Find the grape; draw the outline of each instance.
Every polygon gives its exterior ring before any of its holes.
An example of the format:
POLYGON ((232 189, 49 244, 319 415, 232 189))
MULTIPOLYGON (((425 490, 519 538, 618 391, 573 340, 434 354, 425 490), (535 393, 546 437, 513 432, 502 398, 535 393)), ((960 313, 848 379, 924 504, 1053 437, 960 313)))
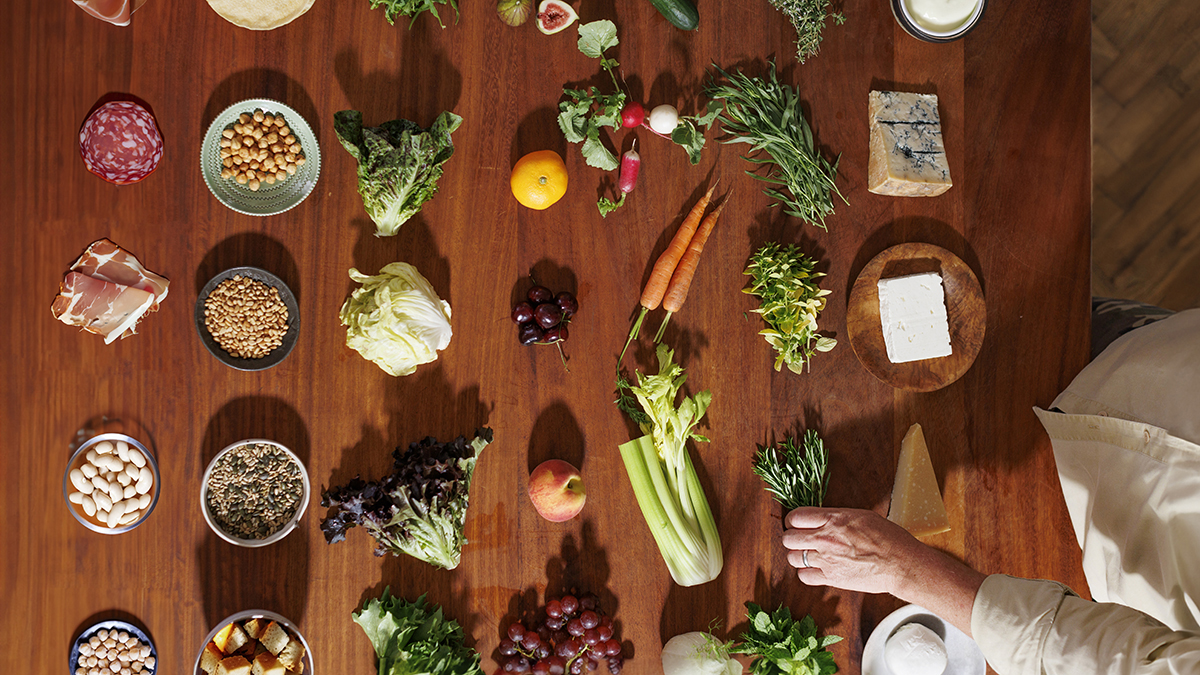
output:
POLYGON ((500 654, 504 656, 511 656, 517 653, 515 642, 509 639, 505 639, 500 642, 499 649, 500 654))
POLYGON ((549 671, 550 675, 563 675, 566 668, 566 660, 560 656, 553 656, 548 657, 549 665, 549 671))
POLYGON ((518 659, 514 657, 505 661, 502 669, 506 672, 513 672, 515 668, 515 665, 518 659))
POLYGON ((585 633, 582 640, 589 646, 593 646, 601 641, 600 634, 598 630, 594 628, 590 628, 585 631, 585 633))
POLYGON ((587 667, 589 671, 593 671, 597 669, 600 663, 596 660, 588 660, 587 667))
POLYGON ((535 323, 532 322, 519 325, 518 336, 519 342, 523 345, 530 345, 540 341, 544 335, 544 331, 535 323))
POLYGON ((562 310, 564 317, 569 318, 575 314, 579 310, 578 300, 570 293, 565 291, 557 294, 554 300, 558 307, 562 310))
POLYGON ((569 670, 572 675, 579 675, 582 673, 584 664, 582 660, 576 660, 572 662, 569 670))
POLYGON ((561 603, 557 600, 551 600, 546 603, 545 611, 548 617, 555 618, 559 618, 563 615, 561 603))
POLYGON ((618 675, 622 669, 623 661, 620 657, 612 657, 608 659, 608 666, 609 670, 612 675, 618 675))
POLYGON ((563 612, 567 615, 572 616, 578 611, 579 605, 578 599, 571 595, 565 595, 560 601, 563 612))
POLYGON ((563 311, 556 305, 547 303, 536 306, 533 311, 533 316, 536 322, 544 329, 548 329, 558 325, 563 320, 563 311))
POLYGON ((547 329, 543 334, 542 341, 547 344, 551 344, 564 341, 568 338, 568 331, 567 326, 560 324, 547 329))
POLYGON ((538 675, 545 675, 549 673, 550 667, 548 660, 544 657, 541 657, 532 667, 532 672, 538 675))
POLYGON ((548 641, 545 641, 537 647, 534 653, 535 656, 540 659, 544 659, 552 654, 552 649, 548 641))
POLYGON ((527 302, 521 302, 514 306, 511 315, 512 320, 516 323, 521 324, 533 321, 533 307, 527 302))
POLYGON ((540 645, 541 641, 538 634, 533 632, 526 632, 521 642, 521 646, 528 652, 532 652, 540 645))
POLYGON ((613 624, 612 618, 608 616, 601 616, 600 627, 607 627, 612 628, 613 624))
POLYGON ((575 618, 568 622, 567 627, 567 632, 573 636, 579 636, 583 635, 586 629, 584 627, 580 619, 575 618))
POLYGON ((557 644, 563 642, 571 638, 566 631, 562 630, 556 630, 552 636, 552 643, 557 644))
POLYGON ((576 652, 571 649, 571 639, 558 643, 556 650, 557 656, 567 658, 574 656, 576 652))
POLYGON ((528 290, 527 297, 530 303, 534 305, 550 302, 555 298, 550 290, 543 286, 535 285, 528 290))
POLYGON ((581 614, 579 618, 584 628, 587 629, 595 628, 599 625, 600 621, 599 615, 595 612, 591 610, 584 610, 581 614))
POLYGON ((604 642, 606 655, 611 658, 619 656, 621 652, 621 646, 619 642, 613 639, 604 642))
POLYGON ((599 634, 601 640, 606 641, 612 638, 613 634, 613 629, 610 623, 607 627, 602 623, 597 630, 599 634))
POLYGON ((583 595, 580 599, 580 605, 583 610, 597 610, 599 601, 598 597, 593 593, 590 592, 583 595))
POLYGON ((557 630, 562 628, 565 624, 565 620, 561 617, 561 613, 558 618, 553 618, 547 619, 546 626, 553 630, 557 630))
POLYGON ((509 626, 507 633, 508 637, 515 642, 521 640, 525 633, 525 627, 520 623, 514 623, 509 626))

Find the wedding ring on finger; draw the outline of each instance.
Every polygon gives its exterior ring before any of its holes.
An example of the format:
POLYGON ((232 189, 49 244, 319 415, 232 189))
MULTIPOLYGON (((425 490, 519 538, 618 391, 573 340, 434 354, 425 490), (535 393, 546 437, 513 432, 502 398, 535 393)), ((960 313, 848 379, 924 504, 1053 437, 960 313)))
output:
POLYGON ((812 566, 808 560, 808 556, 809 550, 802 550, 802 563, 804 568, 811 568, 812 566))

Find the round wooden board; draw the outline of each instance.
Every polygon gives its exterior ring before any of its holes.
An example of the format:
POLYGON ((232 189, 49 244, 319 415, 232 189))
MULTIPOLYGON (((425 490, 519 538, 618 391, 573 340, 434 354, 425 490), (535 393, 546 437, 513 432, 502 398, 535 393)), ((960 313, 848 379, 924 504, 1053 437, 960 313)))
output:
POLYGON ((938 390, 956 381, 971 367, 982 346, 986 325, 986 308, 981 287, 974 273, 963 261, 946 249, 926 243, 905 243, 887 249, 876 256, 867 264, 856 279, 849 298, 847 312, 847 333, 855 354, 870 373, 895 388, 911 391, 926 392, 938 390), (889 362, 882 333, 877 282, 881 279, 927 272, 937 272, 943 277, 952 353, 946 357, 896 364, 889 362))

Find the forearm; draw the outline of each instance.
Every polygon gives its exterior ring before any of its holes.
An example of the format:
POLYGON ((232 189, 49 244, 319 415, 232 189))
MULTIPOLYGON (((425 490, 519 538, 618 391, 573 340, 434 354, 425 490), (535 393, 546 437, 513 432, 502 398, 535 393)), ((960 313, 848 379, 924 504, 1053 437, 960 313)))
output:
POLYGON ((925 608, 939 616, 970 636, 972 612, 976 596, 986 576, 942 552, 914 540, 906 549, 907 555, 899 561, 888 591, 898 598, 925 608))

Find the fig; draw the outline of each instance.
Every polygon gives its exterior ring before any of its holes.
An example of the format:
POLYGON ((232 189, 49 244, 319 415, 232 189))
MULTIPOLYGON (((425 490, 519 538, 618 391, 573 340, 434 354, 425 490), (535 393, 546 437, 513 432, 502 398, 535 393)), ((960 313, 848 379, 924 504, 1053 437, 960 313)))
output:
POLYGON ((532 0, 500 0, 497 7, 497 11, 502 21, 508 25, 514 27, 519 26, 526 22, 532 13, 532 0))
POLYGON ((544 34, 550 35, 560 32, 568 27, 576 21, 577 15, 571 6, 559 0, 542 0, 538 10, 537 19, 538 29, 544 34))

